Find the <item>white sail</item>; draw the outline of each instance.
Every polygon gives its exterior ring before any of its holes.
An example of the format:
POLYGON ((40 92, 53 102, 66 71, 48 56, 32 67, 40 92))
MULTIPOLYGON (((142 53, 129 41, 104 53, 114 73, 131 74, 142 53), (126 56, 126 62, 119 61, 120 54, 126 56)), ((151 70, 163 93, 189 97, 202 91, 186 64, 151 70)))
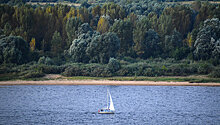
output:
POLYGON ((115 111, 112 99, 111 95, 108 89, 107 90, 107 108, 103 108, 99 110, 98 111, 99 114, 114 114, 115 111), (109 103, 109 101, 110 101, 110 102, 109 103))
POLYGON ((110 99, 110 104, 109 109, 113 111, 115 111, 114 106, 110 92, 108 91, 110 99))

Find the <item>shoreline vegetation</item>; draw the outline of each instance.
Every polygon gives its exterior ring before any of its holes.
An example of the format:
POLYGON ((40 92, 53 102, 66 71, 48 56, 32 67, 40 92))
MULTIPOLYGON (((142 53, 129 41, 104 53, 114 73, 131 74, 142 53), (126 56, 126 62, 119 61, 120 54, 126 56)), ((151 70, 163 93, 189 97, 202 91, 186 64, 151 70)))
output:
POLYGON ((217 79, 212 79, 205 76, 197 76, 177 77, 173 77, 175 76, 169 77, 145 77, 141 76, 135 77, 89 77, 81 76, 69 77, 65 77, 61 75, 55 74, 48 74, 45 76, 40 78, 28 79, 17 79, 6 81, 0 81, 0 86, 7 85, 128 85, 149 86, 220 86, 220 79, 216 78, 217 79))
POLYGON ((117 85, 198 85, 219 86, 220 82, 220 4, 216 4, 209 1, 204 2, 199 0, 179 4, 184 0, 175 0, 175 2, 169 3, 171 0, 87 0, 66 0, 61 2, 57 0, 36 0, 29 2, 26 0, 3 0, 0 4, 0 79, 1 85, 33 84, 72 84, 117 85), (74 4, 67 1, 74 1, 74 4))
MULTIPOLYGON (((11 82, 22 81, 35 81, 37 84, 37 81, 57 81, 58 79, 60 85, 63 81, 107 81, 134 81, 136 85, 139 81, 148 82, 186 82, 191 85, 191 83, 220 83, 219 73, 219 69, 209 63, 199 62, 188 62, 187 60, 183 61, 165 60, 157 59, 159 60, 151 59, 153 60, 147 59, 149 60, 136 60, 131 61, 119 60, 119 66, 114 63, 114 66, 107 64, 87 64, 79 63, 60 65, 50 65, 42 64, 35 62, 30 63, 21 65, 14 65, 10 64, 6 65, 1 65, 0 70, 0 81, 2 81, 0 84, 5 81, 11 82), (116 69, 113 71, 111 70, 116 69)), ((62 83, 64 84, 68 84, 70 83, 62 83)), ((117 85, 117 82, 114 84, 117 85)))
POLYGON ((110 85, 119 86, 124 85, 148 86, 206 86, 219 87, 220 85, 220 83, 198 83, 180 82, 173 82, 155 81, 119 81, 101 80, 56 80, 38 81, 22 81, 19 80, 15 81, 2 81, 0 82, 0 86, 9 85, 110 85))

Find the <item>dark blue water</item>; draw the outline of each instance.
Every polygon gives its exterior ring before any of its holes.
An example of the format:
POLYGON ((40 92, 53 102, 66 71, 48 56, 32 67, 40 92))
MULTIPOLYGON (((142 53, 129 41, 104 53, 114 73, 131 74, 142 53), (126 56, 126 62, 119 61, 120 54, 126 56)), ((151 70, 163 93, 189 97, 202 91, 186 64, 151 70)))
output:
POLYGON ((0 87, 0 124, 5 125, 25 125, 23 124, 32 125, 46 124, 48 125, 93 124, 97 125, 112 124, 126 125, 127 124, 162 125, 183 125, 187 124, 198 125, 216 125, 220 124, 220 87, 181 87, 159 86, 70 86, 66 85, 48 86, 33 86, 4 86, 0 87), (116 114, 97 114, 98 109, 106 106, 106 91, 107 87, 110 90, 116 111, 116 114))

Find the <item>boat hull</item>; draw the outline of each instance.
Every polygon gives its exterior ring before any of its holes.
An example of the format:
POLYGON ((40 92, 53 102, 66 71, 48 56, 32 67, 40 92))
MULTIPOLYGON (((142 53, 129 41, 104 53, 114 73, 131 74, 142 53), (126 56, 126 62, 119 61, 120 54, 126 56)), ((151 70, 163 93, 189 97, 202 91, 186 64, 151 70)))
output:
POLYGON ((113 110, 102 108, 104 109, 98 110, 99 115, 100 114, 114 114, 115 111, 113 110))
POLYGON ((114 112, 97 112, 100 114, 114 114, 114 112))

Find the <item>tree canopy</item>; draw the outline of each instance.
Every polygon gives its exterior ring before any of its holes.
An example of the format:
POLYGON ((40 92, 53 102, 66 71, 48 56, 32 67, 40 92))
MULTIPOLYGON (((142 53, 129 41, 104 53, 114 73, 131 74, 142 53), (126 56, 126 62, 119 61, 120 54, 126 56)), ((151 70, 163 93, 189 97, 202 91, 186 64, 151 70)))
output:
POLYGON ((216 58, 219 59, 220 57, 220 20, 217 18, 211 18, 213 19, 208 19, 204 21, 204 23, 200 28, 199 32, 198 32, 196 40, 194 44, 195 50, 193 51, 195 58, 199 60, 199 59, 206 60, 212 57, 212 58, 216 58))
MULTIPOLYGON (((191 4, 181 4, 174 2, 170 3, 165 0, 116 0, 102 4, 91 4, 91 1, 86 1, 79 7, 70 6, 59 4, 51 6, 52 5, 30 5, 23 3, 18 5, 4 4, 0 4, 0 38, 12 36, 21 36, 26 42, 30 53, 35 54, 35 61, 41 57, 60 58, 60 60, 70 60, 74 62, 93 63, 100 63, 107 64, 110 58, 117 58, 129 57, 145 59, 157 57, 166 58, 184 59, 189 57, 195 60, 206 60, 219 58, 219 26, 220 10, 219 4, 200 1, 196 1, 191 4)), ((1 54, 1 63, 5 62, 3 58, 3 54, 1 54)), ((3 50, 8 47, 2 46, 3 50)), ((107 2, 105 0, 101 2, 107 2)))
POLYGON ((10 37, 5 37, 0 39, 0 63, 8 63, 21 64, 25 63, 29 61, 29 46, 27 42, 23 39, 21 37, 13 36, 8 36, 10 37))

